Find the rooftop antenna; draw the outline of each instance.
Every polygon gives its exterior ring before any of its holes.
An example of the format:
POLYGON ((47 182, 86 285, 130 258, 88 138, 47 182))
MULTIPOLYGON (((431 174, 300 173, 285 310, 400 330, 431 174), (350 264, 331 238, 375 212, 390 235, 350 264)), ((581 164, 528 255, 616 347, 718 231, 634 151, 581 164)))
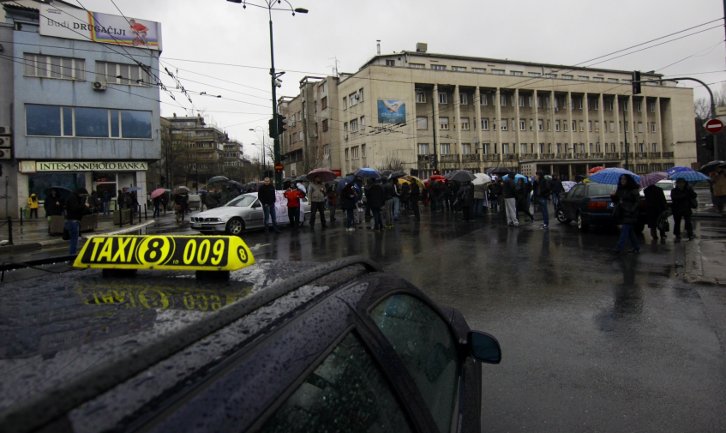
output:
POLYGON ((381 54, 381 40, 379 39, 375 41, 377 41, 377 55, 380 56, 381 54))

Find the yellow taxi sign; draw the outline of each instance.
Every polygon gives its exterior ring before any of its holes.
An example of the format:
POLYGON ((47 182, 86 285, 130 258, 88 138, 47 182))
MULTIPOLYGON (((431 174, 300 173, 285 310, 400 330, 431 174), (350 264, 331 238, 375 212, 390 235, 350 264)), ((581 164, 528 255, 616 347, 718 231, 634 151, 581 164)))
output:
POLYGON ((73 266, 79 268, 112 269, 192 270, 211 271, 234 271, 254 264, 254 258, 250 250, 242 239, 232 236, 174 236, 152 235, 110 235, 108 236, 94 236, 88 239, 74 261, 73 266))

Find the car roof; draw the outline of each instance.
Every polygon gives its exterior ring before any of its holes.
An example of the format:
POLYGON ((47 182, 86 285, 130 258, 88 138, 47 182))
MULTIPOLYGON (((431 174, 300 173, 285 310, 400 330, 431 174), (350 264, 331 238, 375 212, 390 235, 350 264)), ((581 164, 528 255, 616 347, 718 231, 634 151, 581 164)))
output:
MULTIPOLYGON (((142 278, 104 279, 98 271, 73 271, 39 284, 37 279, 17 281, 4 297, 4 321, 10 325, 2 331, 6 336, 0 349, 0 365, 6 373, 0 386, 0 431, 26 431, 44 424, 112 389, 132 386, 123 398, 107 396, 103 407, 115 407, 118 420, 107 416, 108 410, 103 410, 104 419, 96 419, 92 425, 103 422, 113 423, 136 411, 166 390, 179 386, 180 381, 216 362, 232 347, 248 344, 257 334, 252 328, 273 327, 276 322, 287 320, 305 305, 315 304, 335 289, 379 268, 367 261, 357 257, 321 265, 302 262, 260 261, 254 266, 231 273, 229 281, 197 281, 187 273, 147 272, 142 278), (252 325, 232 333, 224 332, 228 325, 255 317, 252 325), (151 368, 166 363, 164 368, 151 368)), ((85 407, 85 411, 75 411, 75 419, 93 418, 98 411, 85 407)), ((342 314, 330 314, 327 320, 343 320, 342 314)))

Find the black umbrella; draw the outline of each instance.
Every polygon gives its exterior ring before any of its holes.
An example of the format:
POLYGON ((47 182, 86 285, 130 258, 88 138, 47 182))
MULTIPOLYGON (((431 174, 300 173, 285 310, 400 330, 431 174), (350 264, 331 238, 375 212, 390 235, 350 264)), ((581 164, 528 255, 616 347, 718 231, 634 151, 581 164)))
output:
POLYGON ((229 180, 230 179, 225 176, 214 176, 208 180, 207 183, 210 184, 215 183, 228 182, 229 180))
POLYGON ((458 170, 445 175, 448 180, 459 182, 469 182, 474 181, 475 177, 471 171, 465 170, 458 170))
POLYGON ((701 173, 708 174, 713 171, 720 167, 722 167, 726 166, 726 161, 720 160, 717 160, 706 163, 700 169, 701 173))
POLYGON ((507 168, 499 167, 493 167, 486 170, 485 169, 485 173, 491 175, 493 174, 498 175, 503 175, 508 174, 511 170, 507 168))
POLYGON ((399 178, 407 176, 407 175, 404 171, 400 170, 398 170, 391 172, 388 177, 390 178, 389 179, 399 178))
POLYGON ((57 192, 59 198, 64 201, 72 194, 72 192, 69 188, 60 186, 51 186, 45 190, 45 198, 49 197, 52 190, 56 191, 56 194, 57 192))

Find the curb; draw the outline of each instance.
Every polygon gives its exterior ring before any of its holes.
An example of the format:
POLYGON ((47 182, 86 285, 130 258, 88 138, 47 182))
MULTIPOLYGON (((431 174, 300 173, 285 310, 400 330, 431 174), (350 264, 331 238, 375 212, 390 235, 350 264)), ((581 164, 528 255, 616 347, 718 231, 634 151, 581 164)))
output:
POLYGON ((695 242, 691 241, 684 244, 684 273, 683 277, 686 282, 691 283, 696 283, 722 286, 726 286, 726 281, 720 280, 716 277, 708 277, 704 275, 703 263, 704 257, 702 250, 700 241, 695 242))

